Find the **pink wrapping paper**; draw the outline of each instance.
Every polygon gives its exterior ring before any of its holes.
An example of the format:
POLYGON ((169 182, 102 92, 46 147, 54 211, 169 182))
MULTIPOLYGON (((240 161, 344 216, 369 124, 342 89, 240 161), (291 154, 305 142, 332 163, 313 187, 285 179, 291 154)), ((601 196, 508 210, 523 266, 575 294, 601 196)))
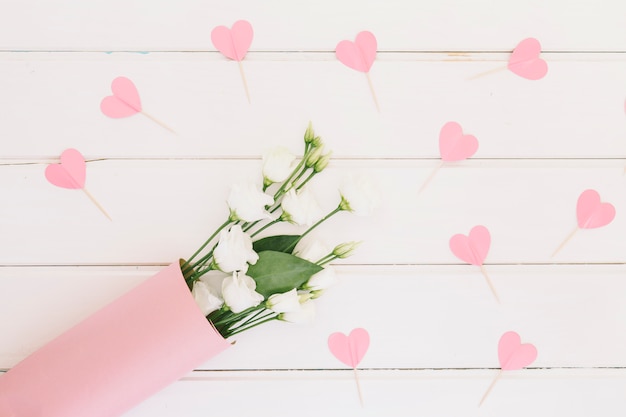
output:
POLYGON ((196 305, 177 264, 172 264, 32 354, 0 378, 0 417, 111 417, 118 416, 219 353, 230 345, 214 329, 196 305))

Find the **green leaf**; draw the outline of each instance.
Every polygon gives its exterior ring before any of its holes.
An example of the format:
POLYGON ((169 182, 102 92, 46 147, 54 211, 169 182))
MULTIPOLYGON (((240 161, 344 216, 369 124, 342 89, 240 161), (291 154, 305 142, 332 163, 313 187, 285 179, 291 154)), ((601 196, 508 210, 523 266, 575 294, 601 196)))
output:
POLYGON ((308 281, 311 276, 323 269, 322 267, 303 259, 290 254, 274 251, 261 251, 255 265, 251 265, 246 274, 254 279, 257 284, 256 291, 261 294, 266 298, 273 294, 286 292, 294 288, 298 288, 308 281))
POLYGON ((300 236, 298 235, 278 235, 276 236, 270 236, 259 240, 253 243, 253 247, 254 251, 258 253, 264 251, 272 251, 288 253, 292 253, 293 248, 294 244, 300 236))

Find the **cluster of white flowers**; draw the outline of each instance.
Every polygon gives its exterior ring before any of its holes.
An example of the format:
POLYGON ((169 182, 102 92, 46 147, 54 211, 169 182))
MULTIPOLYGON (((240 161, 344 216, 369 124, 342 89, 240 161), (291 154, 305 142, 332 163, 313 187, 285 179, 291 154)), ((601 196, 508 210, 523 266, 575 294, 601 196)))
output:
POLYGON ((262 164, 263 186, 253 182, 236 184, 232 188, 227 200, 230 213, 229 218, 185 264, 184 272, 194 298, 202 311, 226 337, 267 321, 275 319, 291 322, 311 321, 315 311, 314 300, 336 281, 336 273, 328 263, 351 255, 359 243, 349 242, 338 245, 332 250, 318 239, 303 238, 316 227, 336 213, 346 211, 361 215, 370 214, 378 202, 377 193, 364 177, 351 177, 340 187, 340 202, 334 210, 325 215, 312 192, 306 185, 308 181, 327 167, 331 154, 309 126, 305 134, 305 154, 299 159, 283 146, 265 153, 262 164), (262 251, 272 251, 306 265, 310 273, 291 288, 283 282, 276 285, 277 292, 257 282, 253 266, 257 265, 256 274, 267 273, 268 265, 263 266, 262 251), (282 235, 267 244, 257 254, 254 237, 279 221, 309 228, 299 235, 282 235), (218 239, 213 247, 209 246, 214 238, 218 239), (201 257, 193 262, 196 255, 201 257))

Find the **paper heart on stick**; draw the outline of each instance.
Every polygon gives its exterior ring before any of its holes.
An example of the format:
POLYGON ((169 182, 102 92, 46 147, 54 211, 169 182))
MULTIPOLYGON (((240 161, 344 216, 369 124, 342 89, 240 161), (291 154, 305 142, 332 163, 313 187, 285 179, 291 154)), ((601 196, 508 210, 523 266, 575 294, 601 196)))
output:
POLYGON ((377 51, 377 41, 374 35, 368 31, 363 31, 356 35, 355 42, 348 40, 342 40, 337 44, 335 53, 338 60, 350 68, 365 73, 370 90, 377 109, 380 113, 380 108, 376 94, 370 77, 369 72, 375 60, 377 51))
POLYGON ((541 48, 540 42, 534 38, 527 38, 520 42, 513 51, 509 59, 507 68, 514 73, 524 78, 531 80, 538 80, 544 77, 548 71, 548 67, 546 61, 540 58, 541 48))
POLYGON ((513 331, 510 331, 503 334, 500 339, 498 345, 498 356, 500 365, 502 370, 519 370, 531 364, 537 358, 537 350, 534 345, 527 343, 523 344, 522 345, 520 335, 513 331))
POLYGON ((610 223, 614 218, 616 213, 615 208, 611 203, 601 202, 600 196, 596 190, 588 189, 583 192, 579 197, 577 203, 577 220, 578 226, 582 229, 588 229, 601 227, 610 223))
POLYGON ((455 256, 463 261, 473 265, 479 266, 484 277, 497 302, 500 302, 499 297, 491 280, 484 266, 484 262, 489 250, 491 242, 491 237, 487 228, 483 226, 479 225, 471 229, 469 235, 457 234, 452 237, 449 242, 449 246, 452 252, 455 256))
POLYGON ((501 369, 493 380, 480 401, 479 408, 487 397, 499 379, 502 375, 503 371, 514 370, 519 370, 531 364, 537 358, 537 350, 534 345, 527 343, 522 344, 520 336, 515 331, 510 331, 503 334, 500 339, 498 345, 498 356, 501 369))
POLYGON ((111 84, 111 90, 113 94, 111 96, 107 96, 101 101, 100 106, 102 113, 111 118, 125 118, 140 113, 147 117, 170 132, 175 133, 170 127, 158 119, 147 113, 143 110, 139 94, 136 87, 132 81, 125 77, 121 76, 114 79, 111 84))
POLYGON ((52 184, 59 187, 70 189, 81 189, 85 194, 109 220, 112 220, 107 212, 93 196, 89 193, 85 187, 86 177, 86 165, 84 157, 78 150, 69 148, 62 152, 59 164, 51 164, 46 167, 45 172, 46 179, 52 184))
POLYGON ((474 135, 464 135, 462 128, 457 122, 448 122, 441 128, 439 136, 439 147, 442 160, 447 162, 464 160, 475 154, 478 149, 478 141, 474 135))
POLYGON ((230 29, 225 26, 218 26, 213 29, 211 33, 211 40, 216 49, 228 58, 237 61, 243 60, 251 45, 254 33, 251 25, 248 21, 240 20, 234 23, 230 29))
POLYGON ((328 341, 328 345, 331 352, 335 357, 343 363, 352 368, 356 368, 368 350, 370 341, 368 332, 362 328, 354 328, 348 336, 340 332, 337 332, 330 335, 328 341))
POLYGON ((80 189, 84 188, 86 177, 86 164, 83 155, 75 149, 67 149, 61 153, 59 164, 51 164, 46 167, 45 172, 46 179, 52 184, 63 188, 74 189, 80 189))
POLYGON ((359 398, 361 406, 363 406, 363 398, 357 371, 357 367, 368 350, 370 341, 369 333, 364 328, 356 328, 352 330, 348 336, 340 332, 332 333, 328 339, 328 346, 332 354, 343 363, 354 369, 354 374, 359 398))
POLYGON ((455 256, 463 261, 473 265, 482 266, 490 248, 491 239, 489 231, 486 227, 479 225, 471 229, 469 235, 457 234, 450 239, 449 245, 451 250, 455 256))

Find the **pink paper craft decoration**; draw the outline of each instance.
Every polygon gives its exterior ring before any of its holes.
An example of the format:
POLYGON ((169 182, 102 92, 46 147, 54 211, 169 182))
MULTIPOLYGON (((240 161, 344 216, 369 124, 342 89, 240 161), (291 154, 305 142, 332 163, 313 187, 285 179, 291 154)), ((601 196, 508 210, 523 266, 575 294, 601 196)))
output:
POLYGON ((85 187, 86 173, 86 164, 83 156, 77 149, 67 149, 60 155, 60 164, 51 164, 46 167, 45 174, 48 181, 52 184, 63 188, 74 189, 81 189, 85 187))
POLYGON ((211 40, 216 49, 228 58, 237 61, 243 60, 251 45, 253 38, 253 29, 250 23, 244 20, 239 20, 233 24, 230 29, 225 26, 218 26, 213 29, 211 33, 211 40))
POLYGON ((336 57, 345 65, 351 68, 364 73, 369 72, 375 60, 377 51, 377 41, 374 35, 368 31, 363 31, 357 35, 354 42, 348 40, 344 40, 338 43, 336 47, 336 57))
POLYGON ((191 371, 230 346, 214 329, 197 306, 176 263, 166 268, 41 348, 0 377, 0 417, 40 416, 51 417, 117 417, 191 371))
POLYGON ((491 240, 490 233, 486 227, 479 225, 471 229, 469 235, 457 234, 452 237, 449 242, 449 246, 453 254, 459 259, 472 265, 479 266, 482 273, 497 302, 500 302, 497 292, 484 266, 484 261, 490 248, 491 240))
POLYGON ((356 37, 354 42, 347 40, 343 40, 338 43, 336 47, 336 56, 339 61, 350 68, 365 73, 371 93, 378 111, 380 112, 380 108, 376 94, 370 77, 369 72, 375 60, 377 52, 377 41, 374 35, 368 31, 361 31, 356 37))
POLYGON ((577 222, 577 226, 565 239, 552 254, 552 258, 567 244, 580 229, 590 229, 602 227, 609 224, 614 218, 616 214, 615 208, 611 203, 602 202, 600 196, 597 191, 590 189, 583 191, 578 199, 576 210, 577 222))
POLYGON ((450 240, 449 245, 452 252, 459 259, 470 264, 478 266, 483 266, 484 262, 489 250, 491 241, 490 233, 486 227, 480 225, 472 228, 468 236, 461 234, 454 235, 450 240))
POLYGON ((439 148, 442 161, 431 173, 419 189, 418 195, 424 190, 432 180, 438 171, 443 167, 446 162, 462 161, 474 155, 478 149, 478 141, 475 136, 463 134, 462 127, 456 122, 451 121, 446 123, 440 130, 439 139, 439 148))
POLYGON ((588 189, 579 196, 577 203, 577 219, 578 227, 582 229, 588 229, 601 227, 610 223, 614 218, 616 213, 615 208, 611 203, 601 202, 600 196, 596 190, 588 189))
POLYGON ((169 131, 175 133, 172 129, 161 121, 157 119, 143 110, 139 94, 136 87, 132 81, 125 77, 121 76, 114 79, 111 84, 112 95, 104 97, 100 104, 100 107, 103 114, 111 118, 123 118, 132 116, 139 113, 142 114, 169 131))
POLYGON ((243 68, 242 61, 248 52, 252 42, 254 33, 251 25, 248 21, 240 20, 234 23, 230 29, 225 26, 218 26, 213 29, 211 33, 211 40, 216 49, 229 59, 237 61, 239 68, 247 99, 249 103, 251 102, 249 90, 247 82, 243 68))
POLYGON ((498 349, 498 356, 500 365, 502 370, 519 370, 531 364, 537 358, 537 350, 534 345, 528 343, 522 344, 520 336, 515 331, 510 331, 503 334, 499 340, 498 349))
POLYGON ((113 118, 122 118, 131 116, 141 112, 142 108, 141 101, 137 90, 133 82, 128 78, 120 76, 116 78, 112 81, 111 88, 113 95, 105 97, 101 102, 101 111, 107 116, 113 118))
POLYGON ((60 164, 51 164, 46 167, 45 172, 46 179, 52 184, 59 187, 70 189, 81 189, 85 194, 108 219, 113 220, 102 206, 85 187, 86 177, 86 164, 83 156, 78 150, 69 148, 61 154, 60 160, 60 164))
POLYGON ((527 343, 522 344, 520 336, 515 331, 510 331, 503 334, 500 339, 498 345, 498 357, 501 369, 493 380, 480 401, 479 406, 481 406, 499 379, 502 375, 503 371, 515 370, 519 370, 529 365, 534 362, 537 356, 537 350, 534 345, 527 343))
POLYGON ((474 135, 464 135, 462 128, 457 122, 449 122, 444 125, 440 131, 439 140, 439 147, 442 160, 446 162, 459 161, 464 160, 474 155, 478 149, 478 141, 474 135))
POLYGON ((332 333, 328 339, 328 346, 332 354, 340 361, 353 369, 360 403, 363 408, 364 402, 357 371, 357 367, 368 350, 370 341, 369 333, 364 328, 354 328, 348 336, 340 332, 332 333))
POLYGON ((352 330, 348 336, 340 332, 337 332, 330 335, 328 341, 328 345, 331 352, 335 357, 343 363, 352 368, 356 368, 363 358, 369 347, 370 338, 368 332, 362 328, 356 328, 352 330))
POLYGON ((542 78, 548 73, 548 67, 546 61, 540 58, 541 48, 540 42, 534 38, 528 38, 521 41, 513 51, 508 62, 508 69, 512 72, 524 78, 531 80, 538 80, 542 78))

